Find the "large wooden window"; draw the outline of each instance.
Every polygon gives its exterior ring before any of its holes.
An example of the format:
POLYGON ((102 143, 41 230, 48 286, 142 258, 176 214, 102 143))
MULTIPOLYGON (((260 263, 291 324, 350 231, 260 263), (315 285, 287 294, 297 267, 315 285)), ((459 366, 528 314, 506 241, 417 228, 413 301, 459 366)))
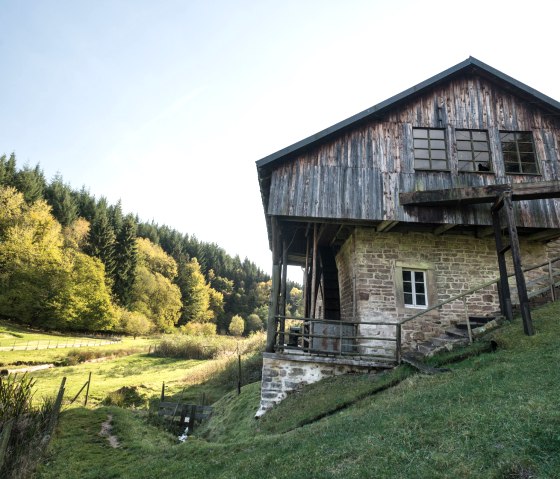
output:
POLYGON ((487 172, 492 171, 490 159, 490 151, 487 131, 463 130, 456 130, 456 140, 458 160, 458 170, 461 172, 465 171, 470 172, 487 172))
POLYGON ((445 132, 443 129, 413 128, 414 154, 414 166, 416 170, 449 170, 446 151, 445 132))
POLYGON ((505 172, 511 174, 539 174, 534 146, 531 132, 505 132, 501 131, 500 135, 505 172))

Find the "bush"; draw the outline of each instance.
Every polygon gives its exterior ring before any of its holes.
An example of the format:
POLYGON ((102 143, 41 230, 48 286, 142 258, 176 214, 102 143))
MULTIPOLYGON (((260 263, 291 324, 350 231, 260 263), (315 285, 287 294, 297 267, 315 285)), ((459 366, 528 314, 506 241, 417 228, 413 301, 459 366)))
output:
POLYGON ((263 323, 259 316, 257 314, 253 313, 248 316, 246 323, 246 333, 258 332, 263 330, 263 323))
POLYGON ((216 335, 216 325, 212 323, 208 323, 189 322, 180 328, 180 331, 185 334, 195 336, 212 336, 216 335))
POLYGON ((240 336, 243 334, 245 327, 245 323, 242 317, 238 315, 235 315, 231 320, 228 330, 229 333, 234 336, 240 336))

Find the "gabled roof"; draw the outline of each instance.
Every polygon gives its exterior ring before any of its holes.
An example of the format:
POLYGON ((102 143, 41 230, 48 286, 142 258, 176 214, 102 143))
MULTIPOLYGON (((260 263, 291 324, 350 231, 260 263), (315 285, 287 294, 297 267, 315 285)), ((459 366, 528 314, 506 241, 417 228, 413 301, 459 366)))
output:
POLYGON ((474 73, 493 81, 497 81, 506 89, 520 96, 538 104, 555 116, 560 116, 560 102, 553 99, 484 63, 473 57, 469 57, 464 61, 400 93, 376 105, 346 119, 313 135, 261 159, 256 162, 258 170, 271 166, 320 143, 325 140, 365 121, 377 118, 396 106, 427 90, 456 76, 466 73, 474 73))

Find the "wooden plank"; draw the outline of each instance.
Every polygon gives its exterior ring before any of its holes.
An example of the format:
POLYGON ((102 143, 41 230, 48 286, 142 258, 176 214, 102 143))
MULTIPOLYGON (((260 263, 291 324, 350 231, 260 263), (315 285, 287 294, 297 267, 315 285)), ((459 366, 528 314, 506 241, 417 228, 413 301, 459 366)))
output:
POLYGON ((512 201, 516 201, 533 199, 556 198, 560 198, 560 180, 548 181, 525 183, 492 185, 481 187, 470 187, 400 193, 399 196, 401 205, 412 206, 428 206, 459 205, 488 203, 492 203, 502 194, 511 190, 511 197, 512 201))

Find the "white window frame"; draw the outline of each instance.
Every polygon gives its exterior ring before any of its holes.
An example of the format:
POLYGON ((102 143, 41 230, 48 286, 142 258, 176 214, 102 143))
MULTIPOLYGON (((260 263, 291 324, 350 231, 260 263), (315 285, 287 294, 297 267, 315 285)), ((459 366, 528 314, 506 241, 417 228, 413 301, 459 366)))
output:
POLYGON ((403 268, 402 271, 403 303, 406 308, 426 309, 428 308, 429 298, 427 284, 427 276, 425 270, 417 270, 413 269, 403 268), (411 284, 411 292, 406 292, 404 287, 405 283, 404 275, 408 271, 411 276, 410 286, 411 284), (417 284, 423 284, 423 292, 417 292, 416 290, 417 284), (412 303, 407 303, 405 298, 408 294, 412 295, 412 303), (425 304, 418 304, 418 297, 423 295, 425 304), (416 281, 416 274, 418 273, 422 275, 422 282, 416 281))

